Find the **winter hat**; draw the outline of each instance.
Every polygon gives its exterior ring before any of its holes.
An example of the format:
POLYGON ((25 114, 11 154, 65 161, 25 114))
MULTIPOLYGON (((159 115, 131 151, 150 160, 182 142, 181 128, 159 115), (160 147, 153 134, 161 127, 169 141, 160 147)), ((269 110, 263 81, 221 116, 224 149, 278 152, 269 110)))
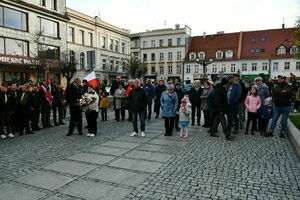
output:
POLYGON ((187 98, 185 96, 181 101, 181 103, 187 103, 187 98))
POLYGON ((167 90, 174 90, 174 88, 173 84, 168 84, 167 86, 167 90))
POLYGON ((255 79, 254 81, 256 82, 258 81, 262 81, 264 80, 260 77, 256 78, 255 79))
POLYGON ((265 102, 271 102, 272 100, 272 98, 270 97, 268 98, 267 99, 266 97, 265 102))
POLYGON ((180 86, 182 85, 178 82, 176 83, 175 84, 175 88, 176 86, 180 86))

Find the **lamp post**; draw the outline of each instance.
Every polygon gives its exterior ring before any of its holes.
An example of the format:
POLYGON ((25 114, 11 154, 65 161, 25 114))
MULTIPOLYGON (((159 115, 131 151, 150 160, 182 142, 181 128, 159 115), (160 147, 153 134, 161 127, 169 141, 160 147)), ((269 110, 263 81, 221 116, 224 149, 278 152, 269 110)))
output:
POLYGON ((196 60, 196 62, 201 65, 203 66, 203 74, 205 78, 206 70, 207 72, 206 67, 213 62, 213 59, 210 59, 206 61, 203 59, 202 61, 197 55, 196 60))

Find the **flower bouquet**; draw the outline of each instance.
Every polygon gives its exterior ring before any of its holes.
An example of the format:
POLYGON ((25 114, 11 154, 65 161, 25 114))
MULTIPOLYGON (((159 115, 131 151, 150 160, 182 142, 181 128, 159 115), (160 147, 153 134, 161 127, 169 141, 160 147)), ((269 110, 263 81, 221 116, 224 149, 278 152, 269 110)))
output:
POLYGON ((91 103, 92 103, 93 99, 90 97, 89 97, 87 93, 86 94, 85 93, 79 101, 79 103, 80 107, 84 110, 82 111, 86 111, 91 103))

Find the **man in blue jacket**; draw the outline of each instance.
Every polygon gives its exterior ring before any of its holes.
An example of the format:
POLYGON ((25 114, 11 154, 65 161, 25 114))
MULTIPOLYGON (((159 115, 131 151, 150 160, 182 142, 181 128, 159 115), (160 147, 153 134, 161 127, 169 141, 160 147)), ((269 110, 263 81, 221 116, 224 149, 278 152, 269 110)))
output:
POLYGON ((155 96, 155 89, 153 85, 151 84, 151 80, 149 79, 147 79, 145 85, 144 83, 143 88, 146 92, 148 97, 148 101, 145 111, 145 118, 149 120, 150 122, 152 111, 152 102, 155 96), (148 113, 147 111, 148 108, 148 113))
POLYGON ((239 104, 241 97, 241 93, 242 93, 240 84, 236 81, 235 82, 234 76, 230 75, 229 77, 228 75, 229 85, 227 89, 227 96, 229 105, 228 114, 228 131, 231 131, 231 129, 234 125, 234 128, 233 133, 237 134, 239 131, 239 127, 238 112, 239 104))

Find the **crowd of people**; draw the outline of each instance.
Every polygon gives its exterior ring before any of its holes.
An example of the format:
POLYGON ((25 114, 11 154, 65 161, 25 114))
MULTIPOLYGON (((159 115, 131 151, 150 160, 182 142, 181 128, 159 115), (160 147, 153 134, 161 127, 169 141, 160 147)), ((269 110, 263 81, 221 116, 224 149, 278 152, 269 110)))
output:
POLYGON ((70 111, 69 127, 67 136, 71 136, 77 126, 78 135, 83 135, 82 118, 84 112, 87 123, 88 137, 95 137, 97 133, 97 125, 98 113, 101 113, 101 121, 107 121, 107 110, 110 104, 109 97, 113 98, 112 105, 114 109, 115 119, 118 122, 124 121, 127 112, 127 121, 132 121, 133 129, 132 137, 139 135, 138 120, 140 121, 140 135, 145 138, 145 126, 146 120, 151 121, 153 112, 156 119, 162 117, 164 121, 165 131, 164 136, 172 136, 175 131, 180 131, 180 138, 189 138, 188 126, 201 126, 201 117, 205 118, 202 127, 206 128, 212 137, 219 137, 218 133, 220 124, 227 140, 233 140, 238 133, 244 128, 244 135, 249 133, 253 135, 257 132, 262 136, 269 137, 273 135, 277 122, 281 116, 280 137, 285 137, 288 116, 292 109, 292 103, 297 111, 300 104, 300 96, 299 87, 296 81, 288 83, 285 76, 278 76, 278 80, 274 81, 270 79, 266 82, 259 76, 251 83, 245 83, 237 73, 227 77, 218 82, 214 83, 208 80, 201 81, 197 80, 193 83, 182 84, 177 80, 166 83, 162 80, 153 83, 148 78, 144 83, 138 79, 125 81, 118 77, 111 84, 109 94, 106 90, 106 86, 102 83, 97 86, 90 85, 86 80, 82 81, 76 77, 65 90, 56 80, 50 86, 45 82, 37 84, 31 81, 23 85, 11 84, 10 86, 4 85, 0 87, 0 139, 11 138, 17 135, 32 134, 37 131, 55 126, 64 125, 67 106, 70 111), (52 112, 53 124, 50 118, 52 112), (270 118, 272 121, 269 128, 270 118))

